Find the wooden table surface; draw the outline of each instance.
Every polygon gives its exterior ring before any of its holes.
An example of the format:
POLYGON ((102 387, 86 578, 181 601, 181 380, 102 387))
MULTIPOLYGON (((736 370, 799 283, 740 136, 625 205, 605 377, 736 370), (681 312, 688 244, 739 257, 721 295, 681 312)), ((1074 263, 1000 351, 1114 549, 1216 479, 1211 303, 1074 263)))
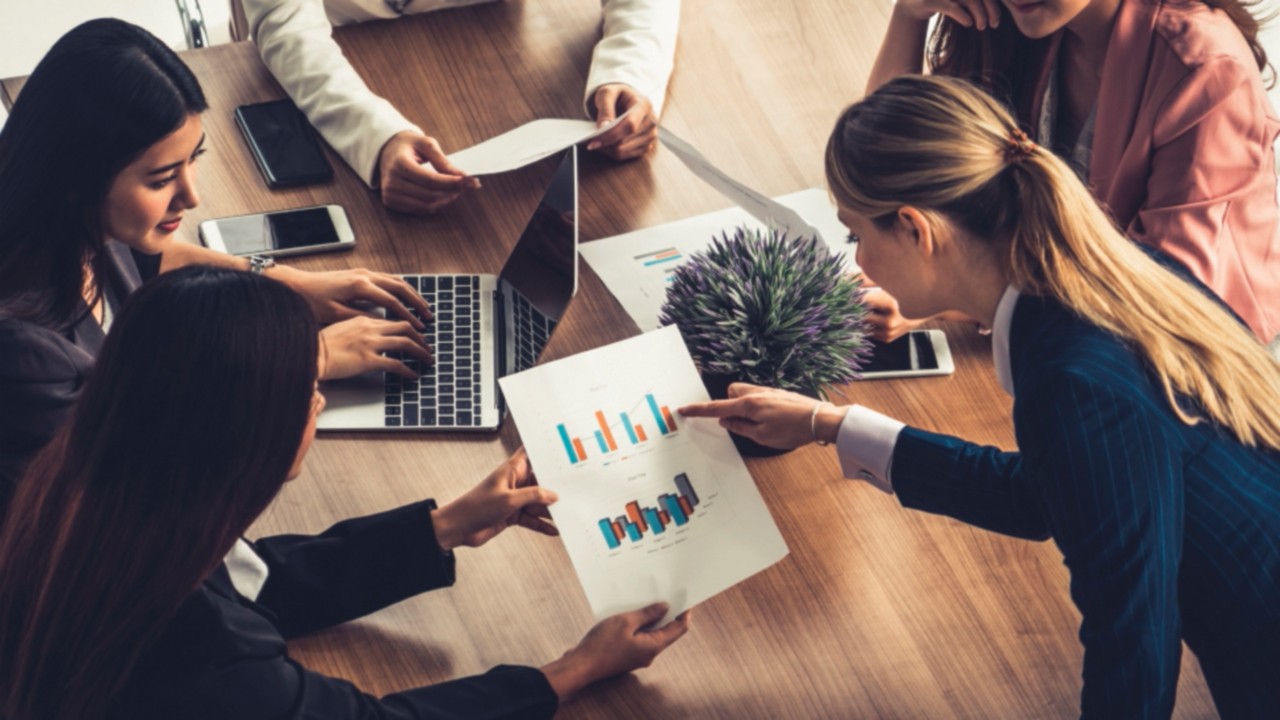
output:
MULTIPOLYGON (((748 465, 791 550, 788 558, 695 609, 692 631, 646 670, 592 687, 562 707, 564 718, 1066 718, 1078 712, 1082 652, 1077 637, 1079 617, 1067 593, 1068 576, 1054 545, 1005 538, 944 518, 906 510, 868 484, 842 479, 833 449, 810 447, 777 458, 748 460, 748 465)), ((860 96, 890 10, 889 0, 684 0, 678 58, 662 122, 734 177, 770 195, 823 186, 822 149, 839 110, 860 96)), ((370 85, 452 152, 540 117, 582 117, 582 87, 600 24, 596 0, 511 1, 341 29, 337 40, 370 85)), ((367 618, 290 643, 295 656, 314 669, 348 679, 377 695, 481 671, 500 663, 542 665, 575 644, 593 620, 561 542, 513 528, 481 549, 458 551, 458 585, 414 598, 367 618)), ((483 181, 485 185, 432 218, 390 214, 335 154, 333 183, 299 189, 268 191, 231 117, 234 106, 283 96, 249 44, 231 44, 184 54, 211 100, 204 118, 210 151, 200 162, 200 204, 179 232, 194 242, 196 223, 207 218, 333 202, 347 208, 359 242, 354 252, 288 261, 311 270, 365 266, 390 272, 497 272, 553 169, 550 161, 483 181)), ((442 502, 467 490, 521 443, 510 421, 496 434, 322 434, 307 459, 307 468, 255 525, 250 535, 321 531, 335 521, 434 496, 442 502)), ((994 380, 988 342, 967 327, 946 326, 957 368, 951 377, 859 383, 844 389, 846 397, 919 426, 1012 450, 1011 403, 994 380)), ((586 154, 581 169, 581 230, 585 241, 724 208, 729 204, 661 147, 640 161, 618 164, 586 154)), ((636 334, 637 328, 585 263, 581 288, 547 354, 559 358, 636 334)), ((1185 651, 1176 718, 1213 717, 1212 703, 1195 659, 1185 651)), ((10 80, 3 89, 15 97, 22 80, 10 80)))

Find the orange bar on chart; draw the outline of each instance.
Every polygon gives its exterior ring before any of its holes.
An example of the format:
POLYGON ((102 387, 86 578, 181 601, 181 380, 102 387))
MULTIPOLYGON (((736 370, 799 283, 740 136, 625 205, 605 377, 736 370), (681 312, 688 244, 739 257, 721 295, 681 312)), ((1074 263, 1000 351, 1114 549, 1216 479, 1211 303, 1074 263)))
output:
POLYGON ((617 451, 617 445, 605 419, 603 412, 597 411, 595 415, 610 451, 617 451))
POLYGON ((586 456, 584 448, 580 438, 573 438, 573 445, 577 453, 579 461, 585 460, 586 456))
POLYGON ((631 521, 640 528, 641 532, 646 532, 648 529, 647 524, 642 515, 637 501, 632 501, 625 506, 626 512, 631 521))
POLYGON ((617 521, 610 522, 610 524, 617 539, 620 541, 624 538, 625 534, 621 526, 617 521))
POLYGON ((685 496, 682 495, 677 498, 681 508, 687 517, 692 516, 693 512, 693 508, 685 496))
POLYGON ((634 428, 636 434, 640 442, 645 442, 647 439, 644 431, 641 425, 636 425, 634 428))
POLYGON ((666 510, 659 510, 658 513, 661 520, 664 526, 669 525, 671 521, 669 514, 666 510))
POLYGON ((667 406, 662 406, 661 411, 668 427, 668 432, 673 432, 678 429, 672 415, 667 406))

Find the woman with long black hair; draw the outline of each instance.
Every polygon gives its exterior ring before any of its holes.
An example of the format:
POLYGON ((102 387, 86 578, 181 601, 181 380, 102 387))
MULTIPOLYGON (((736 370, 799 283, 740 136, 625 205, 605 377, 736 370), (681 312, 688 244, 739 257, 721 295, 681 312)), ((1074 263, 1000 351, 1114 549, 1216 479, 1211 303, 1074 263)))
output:
MULTIPOLYGON (((250 261, 173 240, 185 211, 198 205, 194 165, 207 146, 200 118, 207 104, 196 78, 174 53, 146 31, 119 20, 103 19, 84 23, 63 36, 44 57, 23 88, 0 135, 0 409, 0 508, 8 486, 31 456, 53 436, 83 384, 113 316, 142 281, 161 272, 196 262, 250 270, 250 261)), ((398 278, 362 270, 314 274, 277 265, 263 272, 303 293, 321 321, 337 323, 322 330, 321 376, 341 377, 376 368, 412 375, 404 365, 381 356, 378 351, 394 349, 430 359, 409 308, 430 315, 423 300, 398 278), (383 306, 402 320, 382 321, 361 316, 352 301, 370 301, 383 306)))
POLYGON ((520 451, 472 490, 440 508, 431 500, 338 524, 319 537, 285 536, 258 540, 251 553, 267 569, 265 581, 247 590, 233 578, 223 558, 288 480, 299 475, 324 400, 316 389, 317 334, 314 318, 304 301, 278 282, 223 268, 188 267, 150 281, 127 304, 101 351, 98 364, 64 428, 31 465, 0 528, 0 716, 9 720, 227 718, 549 718, 559 703, 590 682, 645 666, 688 629, 685 616, 659 629, 640 629, 662 617, 664 604, 605 619, 564 656, 540 668, 499 666, 482 675, 374 698, 349 683, 314 673, 288 657, 285 638, 337 624, 454 581, 453 547, 478 547, 515 523, 552 535, 545 508, 556 495, 537 486, 520 451))

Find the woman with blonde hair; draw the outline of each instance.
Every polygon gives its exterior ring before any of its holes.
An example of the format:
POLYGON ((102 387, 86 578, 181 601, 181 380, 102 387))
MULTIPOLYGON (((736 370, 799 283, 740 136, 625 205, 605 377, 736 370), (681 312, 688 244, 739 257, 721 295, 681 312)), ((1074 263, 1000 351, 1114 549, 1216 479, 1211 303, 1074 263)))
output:
POLYGON ((862 406, 837 407, 785 392, 736 383, 727 400, 681 408, 688 417, 717 417, 725 428, 778 448, 834 441, 846 476, 866 479, 909 506, 1017 537, 1055 540, 1071 573, 1071 594, 1082 615, 1080 636, 1085 648, 1081 713, 1087 717, 1168 717, 1173 710, 1183 639, 1198 657, 1218 709, 1224 717, 1269 717, 1280 704, 1280 365, 1208 292, 1124 237, 1065 162, 1023 136, 1014 119, 994 100, 962 80, 908 75, 892 81, 843 113, 828 143, 826 171, 842 220, 859 241, 857 260, 866 273, 918 317, 959 310, 992 327, 995 368, 1003 388, 1015 397, 1013 418, 1019 451, 1006 452, 909 427, 862 406))

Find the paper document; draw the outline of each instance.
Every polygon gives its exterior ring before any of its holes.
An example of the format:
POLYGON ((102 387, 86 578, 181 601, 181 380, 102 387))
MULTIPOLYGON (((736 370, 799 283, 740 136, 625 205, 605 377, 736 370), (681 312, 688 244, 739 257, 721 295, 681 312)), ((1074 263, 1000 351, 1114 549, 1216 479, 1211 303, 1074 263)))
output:
MULTIPOLYGON (((811 225, 795 210, 760 193, 730 177, 712 164, 695 148, 666 129, 659 127, 659 137, 665 147, 671 150, 692 171, 724 196, 745 210, 754 218, 767 225, 771 224, 793 236, 800 235, 822 237, 820 229, 811 225)), ((845 232, 840 232, 838 237, 844 236, 845 232)))
POLYGON ((779 561, 788 554, 785 543, 728 433, 713 420, 688 420, 675 414, 677 406, 709 399, 677 328, 669 327, 505 377, 499 381, 540 484, 557 492, 560 500, 550 509, 596 619, 661 601, 670 602, 669 619, 779 561))
POLYGON ((590 120, 554 119, 540 119, 525 124, 495 137, 449 155, 450 162, 471 176, 502 173, 529 165, 567 148, 595 137, 608 131, 618 120, 599 128, 590 120))
MULTIPOLYGON (((603 281, 642 331, 659 328, 658 317, 674 270, 687 261, 691 254, 707 249, 714 237, 724 232, 732 233, 740 225, 763 229, 764 224, 748 215, 742 208, 728 209, 582 244, 581 255, 603 281)), ((845 252, 845 267, 850 273, 859 271, 853 257, 855 246, 846 243, 847 231, 837 218, 836 211, 824 189, 808 189, 770 200, 812 220, 822 231, 822 236, 832 252, 845 252)))

